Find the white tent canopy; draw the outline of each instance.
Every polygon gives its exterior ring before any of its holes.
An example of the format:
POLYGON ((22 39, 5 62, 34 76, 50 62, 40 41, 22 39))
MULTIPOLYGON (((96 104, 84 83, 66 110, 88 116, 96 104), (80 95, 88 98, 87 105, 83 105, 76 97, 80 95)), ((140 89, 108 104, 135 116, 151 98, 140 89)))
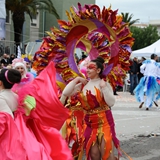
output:
POLYGON ((153 54, 154 53, 158 55, 159 57, 160 55, 160 38, 159 40, 148 46, 144 48, 138 50, 132 51, 131 56, 132 57, 143 57, 141 56, 146 57, 150 57, 152 53, 153 54))

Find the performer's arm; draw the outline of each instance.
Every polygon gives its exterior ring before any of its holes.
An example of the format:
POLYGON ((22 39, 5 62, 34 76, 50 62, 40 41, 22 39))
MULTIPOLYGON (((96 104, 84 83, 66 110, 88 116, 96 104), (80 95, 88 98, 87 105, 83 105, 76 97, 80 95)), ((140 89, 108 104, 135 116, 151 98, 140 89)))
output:
POLYGON ((66 99, 78 91, 80 91, 82 84, 86 84, 87 82, 87 80, 81 77, 77 77, 69 83, 68 84, 64 89, 62 93, 62 95, 60 99, 61 103, 64 104, 65 104, 66 99))
POLYGON ((146 64, 143 64, 142 66, 141 64, 140 71, 143 75, 146 67, 146 64))
POLYGON ((112 107, 115 103, 115 96, 113 94, 113 90, 111 86, 107 81, 106 83, 103 79, 100 83, 100 85, 104 98, 105 102, 109 105, 108 106, 112 107))

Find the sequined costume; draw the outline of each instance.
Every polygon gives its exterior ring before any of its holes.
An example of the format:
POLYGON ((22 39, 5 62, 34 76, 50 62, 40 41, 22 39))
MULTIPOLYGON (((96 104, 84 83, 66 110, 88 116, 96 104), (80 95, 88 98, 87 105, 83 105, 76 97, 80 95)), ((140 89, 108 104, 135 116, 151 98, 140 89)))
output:
POLYGON ((119 142, 117 138, 116 137, 114 126, 114 122, 110 107, 114 105, 115 100, 113 95, 113 91, 111 87, 108 82, 106 87, 102 89, 101 90, 99 86, 101 79, 99 78, 97 79, 91 80, 84 86, 82 90, 81 91, 81 86, 75 87, 75 85, 74 81, 70 82, 66 87, 63 92, 61 100, 63 103, 63 96, 67 95, 71 95, 71 100, 72 98, 73 97, 79 101, 85 113, 84 119, 85 123, 83 125, 83 130, 82 128, 83 134, 81 138, 80 136, 79 156, 79 160, 82 159, 83 151, 84 149, 86 152, 87 158, 89 158, 89 151, 92 145, 94 145, 97 140, 99 144, 101 144, 102 136, 106 142, 105 147, 105 153, 102 157, 102 159, 106 160, 109 156, 112 151, 112 141, 113 141, 116 148, 119 148, 119 142))
POLYGON ((104 100, 104 98, 102 97, 99 89, 95 88, 96 92, 96 95, 91 94, 91 93, 89 90, 86 94, 86 98, 82 92, 79 92, 78 97, 81 103, 83 108, 86 112, 85 118, 86 128, 84 132, 83 140, 84 142, 84 149, 86 150, 86 154, 88 155, 90 147, 95 143, 98 138, 98 142, 100 145, 102 137, 104 137, 105 143, 106 141, 105 155, 103 155, 103 159, 106 160, 109 156, 109 155, 112 150, 112 139, 117 149, 119 146, 119 142, 117 138, 116 137, 114 126, 115 126, 113 118, 112 113, 109 106, 108 106, 104 100))
MULTIPOLYGON (((102 11, 98 5, 87 4, 83 6, 78 2, 78 7, 71 7, 70 12, 66 11, 68 21, 58 20, 59 28, 54 27, 49 31, 47 32, 48 36, 44 38, 41 46, 34 56, 33 69, 39 72, 43 70, 51 61, 54 61, 57 75, 57 85, 60 81, 66 85, 71 81, 77 76, 84 77, 84 74, 80 71, 78 67, 74 56, 75 48, 79 48, 88 54, 89 60, 92 60, 99 56, 101 56, 105 61, 103 74, 106 80, 110 82, 113 88, 117 85, 123 85, 123 78, 126 74, 129 69, 130 63, 129 59, 131 52, 131 48, 134 42, 134 39, 130 31, 127 23, 123 22, 123 18, 122 15, 118 15, 118 10, 112 10, 111 7, 106 8, 104 5, 102 11), (122 74, 123 77, 118 75, 122 74)), ((69 129, 65 132, 69 134, 65 137, 69 140, 69 136, 71 132, 71 119, 75 117, 72 108, 74 105, 70 108, 71 113, 71 117, 65 122, 69 129)))
POLYGON ((66 106, 69 110, 70 112, 68 113, 70 113, 68 118, 64 124, 61 131, 62 133, 62 135, 66 140, 68 144, 68 145, 71 149, 73 156, 74 157, 78 157, 79 152, 78 147, 79 149, 80 138, 82 137, 83 133, 83 128, 85 124, 84 122, 84 118, 85 114, 82 107, 81 108, 81 103, 79 101, 76 96, 73 96, 68 99, 66 106))

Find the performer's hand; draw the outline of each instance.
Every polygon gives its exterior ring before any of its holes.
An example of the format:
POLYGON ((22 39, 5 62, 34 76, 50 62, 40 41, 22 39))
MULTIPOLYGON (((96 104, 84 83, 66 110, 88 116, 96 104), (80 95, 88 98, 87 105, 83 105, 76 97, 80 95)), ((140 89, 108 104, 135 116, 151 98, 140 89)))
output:
POLYGON ((106 87, 106 82, 102 79, 100 82, 99 86, 102 87, 100 88, 106 87))
POLYGON ((87 84, 88 80, 84 78, 80 77, 76 77, 75 79, 77 83, 81 83, 85 85, 87 84))

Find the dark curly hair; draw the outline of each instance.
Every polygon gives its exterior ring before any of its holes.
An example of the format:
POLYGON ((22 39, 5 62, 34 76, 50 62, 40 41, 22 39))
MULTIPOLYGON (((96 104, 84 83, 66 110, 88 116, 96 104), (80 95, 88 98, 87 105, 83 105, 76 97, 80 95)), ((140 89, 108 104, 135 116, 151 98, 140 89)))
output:
POLYGON ((158 56, 156 54, 152 54, 151 57, 151 59, 154 59, 158 56))

